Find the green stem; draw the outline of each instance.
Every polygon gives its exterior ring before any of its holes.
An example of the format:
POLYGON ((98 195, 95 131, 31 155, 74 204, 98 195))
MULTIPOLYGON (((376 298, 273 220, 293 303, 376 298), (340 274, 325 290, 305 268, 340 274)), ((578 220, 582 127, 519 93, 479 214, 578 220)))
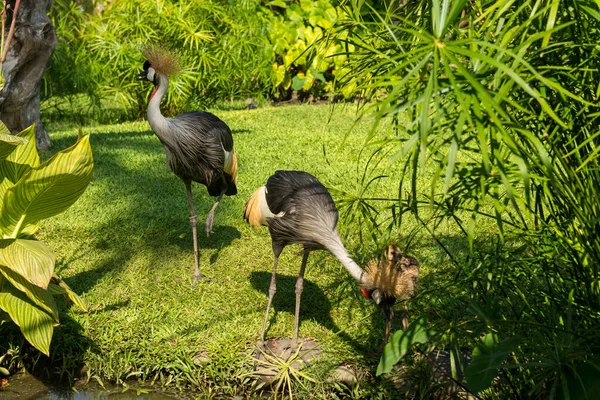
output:
POLYGON ((3 7, 1 15, 1 30, 2 28, 1 37, 0 48, 2 52, 3 52, 5 40, 5 30, 6 10, 6 0, 4 0, 3 3, 3 7))

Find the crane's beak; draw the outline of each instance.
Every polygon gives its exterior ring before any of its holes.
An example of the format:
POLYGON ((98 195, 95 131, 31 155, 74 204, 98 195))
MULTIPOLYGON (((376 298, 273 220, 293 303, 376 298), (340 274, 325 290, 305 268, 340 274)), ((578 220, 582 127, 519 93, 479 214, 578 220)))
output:
POLYGON ((387 344, 389 339, 391 328, 391 324, 394 317, 394 312, 392 307, 396 300, 395 298, 388 298, 384 297, 382 293, 378 290, 367 291, 365 288, 361 288, 364 297, 369 298, 374 301, 383 312, 385 316, 386 321, 385 334, 385 344, 387 344))
POLYGON ((137 75, 137 79, 140 80, 145 80, 147 77, 147 71, 145 70, 143 71, 137 75))

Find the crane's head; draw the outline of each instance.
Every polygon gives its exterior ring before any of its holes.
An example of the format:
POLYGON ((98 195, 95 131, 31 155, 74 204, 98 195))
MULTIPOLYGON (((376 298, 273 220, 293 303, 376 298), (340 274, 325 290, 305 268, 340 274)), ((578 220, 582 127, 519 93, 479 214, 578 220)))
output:
POLYGON ((141 80, 146 79, 152 82, 156 85, 158 76, 160 75, 171 76, 176 74, 181 70, 178 58, 173 52, 166 48, 159 45, 148 45, 142 52, 146 60, 143 66, 143 71, 137 77, 141 80))
POLYGON ((138 74, 138 80, 142 80, 146 79, 155 84, 156 84, 155 79, 156 81, 156 71, 151 65, 149 61, 145 61, 142 72, 138 74))
POLYGON ((402 300, 406 300, 412 297, 418 283, 419 265, 418 261, 413 257, 402 254, 394 244, 390 244, 387 249, 385 249, 379 262, 373 260, 366 266, 366 277, 362 285, 361 290, 363 295, 366 299, 373 300, 384 313, 386 318, 386 343, 388 338, 392 319, 394 315, 392 307, 398 298, 402 300))

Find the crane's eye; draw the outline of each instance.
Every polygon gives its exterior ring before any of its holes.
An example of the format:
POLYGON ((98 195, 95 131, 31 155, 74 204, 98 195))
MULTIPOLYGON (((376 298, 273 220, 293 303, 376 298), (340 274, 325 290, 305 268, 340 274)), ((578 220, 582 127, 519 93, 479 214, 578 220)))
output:
POLYGON ((148 69, 150 66, 151 65, 149 61, 145 61, 144 66, 143 64, 143 69, 145 70, 149 70, 148 69))

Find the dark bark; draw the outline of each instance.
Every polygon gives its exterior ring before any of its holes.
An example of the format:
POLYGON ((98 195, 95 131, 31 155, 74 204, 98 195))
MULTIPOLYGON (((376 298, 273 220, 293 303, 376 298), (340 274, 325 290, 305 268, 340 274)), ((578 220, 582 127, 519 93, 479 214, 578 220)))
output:
MULTIPOLYGON (((14 133, 19 132, 32 124, 36 125, 35 131, 37 148, 41 150, 47 150, 53 145, 40 119, 40 89, 42 77, 45 70, 56 46, 57 40, 56 33, 47 14, 53 0, 21 0, 17 15, 14 36, 10 44, 6 59, 2 65, 5 81, 4 86, 0 92, 0 120, 14 133)), ((6 29, 6 36, 12 19, 12 11, 16 0, 9 0, 10 9, 7 14, 6 29)))

